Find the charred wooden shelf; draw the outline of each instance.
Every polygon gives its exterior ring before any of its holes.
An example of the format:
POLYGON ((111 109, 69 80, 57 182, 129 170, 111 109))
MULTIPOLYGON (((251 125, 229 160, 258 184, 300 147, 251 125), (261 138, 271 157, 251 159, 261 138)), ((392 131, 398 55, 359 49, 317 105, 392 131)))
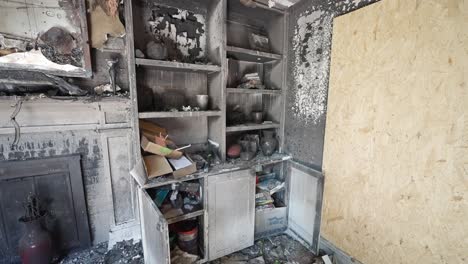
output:
POLYGON ((230 126, 226 127, 226 132, 236 132, 245 131, 256 130, 271 129, 275 129, 280 127, 281 126, 277 123, 257 124, 253 123, 251 124, 245 124, 233 126, 230 126))
POLYGON ((281 153, 275 153, 271 156, 267 157, 260 153, 256 157, 249 161, 244 161, 240 159, 232 159, 220 164, 210 167, 209 171, 198 171, 195 173, 182 178, 177 178, 177 179, 172 176, 165 176, 153 178, 143 185, 143 189, 147 189, 154 188, 175 183, 188 181, 222 174, 228 172, 232 172, 240 170, 252 168, 258 165, 268 165, 280 163, 291 159, 292 157, 289 155, 281 153))
POLYGON ((221 116, 222 112, 220 111, 194 111, 186 112, 181 111, 177 112, 140 112, 139 114, 139 118, 141 119, 162 118, 182 118, 201 117, 208 117, 221 116))
POLYGON ((234 88, 227 88, 227 93, 234 93, 253 94, 264 94, 277 95, 281 95, 282 93, 282 91, 281 90, 277 90, 259 89, 252 89, 234 88))
POLYGON ((264 52, 242 48, 230 46, 227 46, 226 48, 228 56, 233 58, 237 60, 253 62, 262 63, 264 63, 272 61, 280 60, 282 59, 282 55, 264 52))
POLYGON ((169 218, 167 220, 168 224, 171 224, 186 220, 199 216, 203 215, 204 214, 204 210, 202 209, 197 211, 185 214, 180 216, 169 218))
POLYGON ((154 67, 162 70, 179 71, 187 71, 200 72, 209 73, 220 72, 221 69, 220 66, 215 65, 195 64, 177 62, 169 61, 156 60, 137 58, 135 60, 137 65, 154 67))

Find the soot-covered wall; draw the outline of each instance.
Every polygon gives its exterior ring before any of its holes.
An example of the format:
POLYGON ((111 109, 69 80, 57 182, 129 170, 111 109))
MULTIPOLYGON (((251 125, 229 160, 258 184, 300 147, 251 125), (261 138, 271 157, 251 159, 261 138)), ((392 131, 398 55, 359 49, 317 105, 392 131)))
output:
POLYGON ((322 165, 327 102, 332 34, 333 18, 377 1, 373 0, 344 0, 340 1, 326 0, 314 0, 312 1, 303 1, 293 6, 290 12, 289 30, 288 79, 288 94, 286 103, 285 144, 286 151, 292 154, 293 158, 320 170, 322 165))

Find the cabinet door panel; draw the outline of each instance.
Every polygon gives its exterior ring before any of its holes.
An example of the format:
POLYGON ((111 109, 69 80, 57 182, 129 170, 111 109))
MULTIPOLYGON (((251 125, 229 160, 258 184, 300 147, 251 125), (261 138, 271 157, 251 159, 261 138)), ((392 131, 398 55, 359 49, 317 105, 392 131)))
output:
POLYGON ((209 235, 209 259, 212 260, 253 245, 254 241, 255 186, 255 178, 250 170, 242 171, 214 176, 208 178, 208 191, 209 235))
POLYGON ((168 225, 167 222, 145 190, 139 189, 138 192, 139 196, 141 221, 142 241, 144 254, 145 264, 170 264, 170 251, 168 225))
POLYGON ((320 233, 321 215, 323 192, 323 186, 324 180, 323 176, 320 172, 295 162, 289 160, 288 164, 289 182, 289 204, 288 223, 289 229, 311 246, 312 251, 316 254, 318 253, 318 249, 320 233))

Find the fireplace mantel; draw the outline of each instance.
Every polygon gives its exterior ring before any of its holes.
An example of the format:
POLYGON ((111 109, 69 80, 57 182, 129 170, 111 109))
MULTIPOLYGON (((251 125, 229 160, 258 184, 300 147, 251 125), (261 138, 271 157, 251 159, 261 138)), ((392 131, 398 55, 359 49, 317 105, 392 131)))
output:
POLYGON ((112 97, 96 99, 91 97, 79 97, 58 99, 34 97, 16 97, 0 97, 0 134, 9 134, 13 135, 15 131, 14 127, 10 120, 11 115, 15 109, 15 105, 19 100, 23 100, 22 105, 16 119, 21 128, 21 133, 34 133, 43 132, 81 130, 100 130, 126 128, 130 127, 130 99, 121 97, 112 97))

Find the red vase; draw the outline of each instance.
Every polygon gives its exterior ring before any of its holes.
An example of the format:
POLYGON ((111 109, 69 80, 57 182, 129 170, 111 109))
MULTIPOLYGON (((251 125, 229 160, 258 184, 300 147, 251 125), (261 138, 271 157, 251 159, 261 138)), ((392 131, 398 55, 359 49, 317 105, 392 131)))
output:
POLYGON ((21 238, 19 242, 19 251, 21 259, 23 264, 47 264, 51 262, 53 254, 52 242, 50 234, 46 230, 42 228, 41 222, 41 218, 33 220, 27 221, 23 219, 19 220, 25 224, 25 232, 21 238))

